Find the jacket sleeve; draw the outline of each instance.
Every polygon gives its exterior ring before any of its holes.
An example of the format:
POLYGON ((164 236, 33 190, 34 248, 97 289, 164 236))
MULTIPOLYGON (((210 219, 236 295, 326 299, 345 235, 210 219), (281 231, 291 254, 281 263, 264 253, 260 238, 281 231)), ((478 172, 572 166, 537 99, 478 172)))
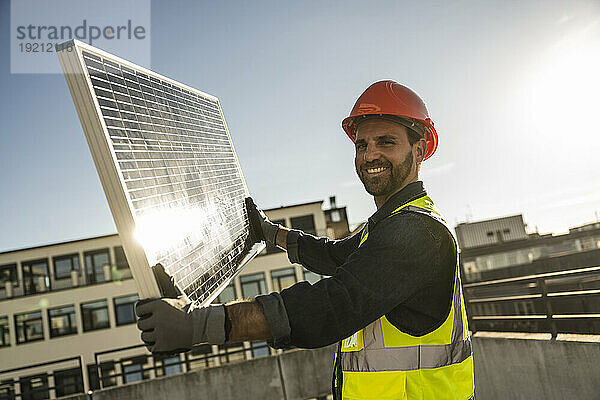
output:
POLYGON ((335 274, 312 285, 306 282, 301 282, 281 292, 280 296, 287 315, 290 329, 289 340, 279 340, 295 346, 310 348, 326 346, 346 338, 397 307, 423 289, 431 285, 431 281, 440 275, 437 270, 441 269, 440 248, 443 244, 436 240, 418 215, 405 214, 381 221, 371 233, 364 245, 350 255, 347 261, 338 268, 335 274))
POLYGON ((298 230, 291 230, 286 236, 288 258, 291 263, 297 263, 311 271, 322 275, 331 276, 336 273, 336 269, 344 263, 351 253, 357 249, 360 236, 360 232, 350 237, 340 240, 333 240, 323 237, 316 237, 298 230))

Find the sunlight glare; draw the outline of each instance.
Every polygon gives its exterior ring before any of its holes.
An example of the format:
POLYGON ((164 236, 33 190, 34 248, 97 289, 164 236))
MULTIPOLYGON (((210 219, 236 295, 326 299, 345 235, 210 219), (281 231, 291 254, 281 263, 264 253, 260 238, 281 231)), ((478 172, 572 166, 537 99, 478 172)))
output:
POLYGON ((201 246, 212 249, 212 253, 218 253, 219 249, 227 248, 234 242, 227 230, 223 215, 214 203, 209 201, 202 207, 189 208, 185 207, 157 210, 137 217, 135 234, 149 258, 149 264, 153 265, 166 255, 181 252, 181 258, 189 253, 189 249, 201 246))
POLYGON ((554 46, 544 59, 541 68, 534 73, 529 83, 525 88, 526 110, 524 110, 537 136, 546 139, 538 142, 542 149, 560 151, 558 146, 577 137, 587 146, 600 146, 600 133, 597 126, 600 121, 600 20, 587 27, 569 35, 554 46))

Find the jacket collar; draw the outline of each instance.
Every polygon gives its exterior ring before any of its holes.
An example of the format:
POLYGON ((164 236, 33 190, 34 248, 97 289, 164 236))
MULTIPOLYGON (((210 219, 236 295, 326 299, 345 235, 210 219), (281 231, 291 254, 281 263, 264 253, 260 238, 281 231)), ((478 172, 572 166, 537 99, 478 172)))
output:
POLYGON ((394 211, 401 206, 415 199, 427 194, 422 181, 419 181, 411 183, 393 195, 368 219, 369 229, 375 226, 378 222, 387 217, 394 211))

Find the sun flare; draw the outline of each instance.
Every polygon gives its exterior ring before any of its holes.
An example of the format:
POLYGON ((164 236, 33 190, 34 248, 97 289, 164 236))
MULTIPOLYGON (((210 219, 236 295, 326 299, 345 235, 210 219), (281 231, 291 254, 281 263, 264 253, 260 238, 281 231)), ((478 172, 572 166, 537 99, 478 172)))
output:
POLYGON ((589 26, 567 36, 553 47, 543 60, 541 68, 535 72, 525 90, 528 103, 529 118, 539 134, 551 139, 564 138, 566 133, 571 133, 570 138, 580 138, 587 146, 600 144, 600 134, 598 126, 600 119, 600 20, 589 26))

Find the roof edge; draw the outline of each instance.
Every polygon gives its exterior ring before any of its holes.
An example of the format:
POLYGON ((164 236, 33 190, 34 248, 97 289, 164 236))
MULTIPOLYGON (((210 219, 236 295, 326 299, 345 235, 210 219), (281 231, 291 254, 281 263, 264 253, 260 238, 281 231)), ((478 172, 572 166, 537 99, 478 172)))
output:
POLYGON ((118 236, 118 233, 113 233, 111 234, 107 234, 96 236, 84 238, 69 240, 61 242, 56 242, 45 244, 30 247, 20 248, 10 250, 0 251, 0 255, 22 251, 24 251, 42 248, 60 245, 73 243, 90 240, 105 238, 113 236, 118 236))

